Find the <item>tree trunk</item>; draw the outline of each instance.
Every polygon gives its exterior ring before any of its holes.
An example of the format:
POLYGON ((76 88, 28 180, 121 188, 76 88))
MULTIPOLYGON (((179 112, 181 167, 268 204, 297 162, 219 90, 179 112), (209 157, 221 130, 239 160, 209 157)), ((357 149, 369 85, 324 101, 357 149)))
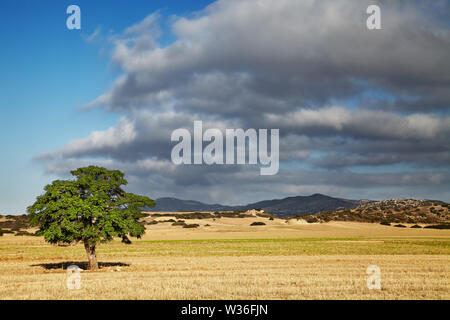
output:
POLYGON ((84 243, 85 248, 88 258, 88 270, 98 270, 98 264, 96 255, 95 250, 95 245, 91 245, 87 242, 84 243))

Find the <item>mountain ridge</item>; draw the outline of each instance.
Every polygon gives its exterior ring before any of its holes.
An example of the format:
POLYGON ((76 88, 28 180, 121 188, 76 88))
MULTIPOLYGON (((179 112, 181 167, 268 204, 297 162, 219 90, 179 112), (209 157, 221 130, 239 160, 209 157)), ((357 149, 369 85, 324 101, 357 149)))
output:
POLYGON ((343 208, 348 209, 357 207, 363 201, 371 201, 369 200, 354 200, 332 197, 318 193, 307 196, 293 196, 279 199, 265 200, 260 201, 244 205, 231 206, 218 204, 207 204, 199 201, 191 200, 183 200, 172 197, 165 197, 157 199, 155 207, 151 208, 144 208, 144 211, 154 212, 155 211, 181 212, 186 211, 230 211, 239 210, 262 209, 281 217, 303 214, 313 214, 343 208))

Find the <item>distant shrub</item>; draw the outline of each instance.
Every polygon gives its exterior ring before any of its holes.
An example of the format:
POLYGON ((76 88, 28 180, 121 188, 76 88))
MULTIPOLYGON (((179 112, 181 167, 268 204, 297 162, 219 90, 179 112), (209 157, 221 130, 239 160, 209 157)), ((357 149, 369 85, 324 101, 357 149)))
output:
POLYGON ((398 225, 394 225, 394 227, 402 228, 406 228, 407 227, 401 224, 396 224, 398 225))
POLYGON ((147 221, 147 225, 153 225, 158 224, 158 221, 157 220, 153 220, 148 222, 147 221))
POLYGON ((379 224, 381 225, 390 226, 391 225, 390 222, 386 221, 383 221, 379 224))
POLYGON ((178 214, 177 217, 181 219, 204 219, 213 218, 214 216, 214 215, 208 212, 193 212, 195 213, 178 214))
POLYGON ((195 228, 199 227, 199 224, 185 224, 184 223, 183 228, 195 228))
POLYGON ((268 218, 272 216, 271 215, 267 213, 256 213, 256 216, 264 218, 268 218))
POLYGON ((269 220, 274 220, 274 218, 272 217, 270 217, 269 220))
POLYGON ((27 231, 19 231, 17 232, 16 232, 15 236, 37 236, 33 233, 31 233, 27 231))
POLYGON ((411 226, 411 228, 423 228, 421 226, 416 224, 416 225, 411 226))
POLYGON ((206 224, 205 227, 207 227, 212 226, 210 224, 206 224))
POLYGON ((29 227, 29 217, 26 215, 15 216, 13 215, 7 215, 6 218, 10 220, 0 222, 0 228, 8 228, 13 229, 16 231, 20 230, 21 228, 24 229, 29 227))
POLYGON ((440 224, 438 225, 432 225, 426 226, 423 228, 436 229, 450 229, 450 224, 440 224))
POLYGON ((224 217, 225 218, 243 218, 247 217, 247 215, 242 213, 242 210, 235 210, 237 211, 229 212, 218 212, 220 213, 216 214, 216 217, 220 218, 224 217))
POLYGON ((309 223, 315 223, 320 221, 315 217, 308 217, 307 219, 306 217, 306 221, 309 223))
POLYGON ((163 213, 165 214, 158 213, 154 213, 150 215, 153 217, 163 217, 174 216, 174 214, 172 213, 163 213))
POLYGON ((183 221, 175 221, 177 222, 173 222, 172 225, 173 226, 183 226, 183 227, 187 224, 183 221))
POLYGON ((254 222, 249 225, 251 226, 258 226, 267 225, 263 222, 254 222))

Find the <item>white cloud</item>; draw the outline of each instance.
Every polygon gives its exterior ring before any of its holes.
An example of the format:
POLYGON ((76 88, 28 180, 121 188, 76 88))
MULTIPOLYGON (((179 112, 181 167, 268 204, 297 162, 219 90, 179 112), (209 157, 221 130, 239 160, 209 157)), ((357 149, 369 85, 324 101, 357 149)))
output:
POLYGON ((100 151, 109 148, 117 149, 121 146, 132 142, 136 137, 136 133, 133 122, 123 116, 120 120, 118 125, 111 127, 105 131, 92 131, 88 137, 71 141, 60 150, 61 155, 68 158, 86 153, 92 152, 93 150, 100 151))
POLYGON ((356 138, 387 139, 403 139, 408 140, 412 139, 427 140, 433 141, 433 139, 442 138, 447 138, 450 134, 450 117, 416 113, 408 115, 402 115, 391 112, 378 111, 359 109, 350 109, 335 106, 316 109, 302 109, 286 114, 268 114, 264 116, 268 126, 280 125, 287 132, 308 133, 313 135, 315 131, 318 135, 329 135, 330 131, 335 134, 349 136, 356 138))

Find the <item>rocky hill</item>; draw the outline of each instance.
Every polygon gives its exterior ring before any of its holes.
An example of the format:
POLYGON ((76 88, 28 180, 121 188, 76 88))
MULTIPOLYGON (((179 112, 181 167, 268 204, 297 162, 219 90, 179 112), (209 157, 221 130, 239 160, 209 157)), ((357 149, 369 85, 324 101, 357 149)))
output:
POLYGON ((389 223, 429 224, 450 222, 450 204, 441 201, 433 200, 397 199, 389 199, 391 200, 361 202, 357 207, 349 209, 342 209, 320 213, 315 215, 297 216, 310 222, 347 221, 389 223))

